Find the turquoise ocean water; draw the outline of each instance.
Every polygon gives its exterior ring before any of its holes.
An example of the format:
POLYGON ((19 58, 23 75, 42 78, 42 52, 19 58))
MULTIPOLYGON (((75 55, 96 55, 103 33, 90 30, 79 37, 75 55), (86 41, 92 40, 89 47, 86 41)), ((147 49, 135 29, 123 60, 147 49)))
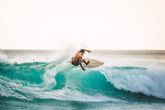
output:
POLYGON ((94 51, 90 54, 86 54, 86 58, 94 58, 104 62, 105 63, 102 67, 88 69, 87 68, 85 72, 79 67, 72 66, 68 61, 76 51, 72 50, 46 51, 4 50, 0 50, 0 109, 3 110, 70 110, 74 109, 77 110, 85 109, 92 110, 129 110, 127 109, 136 110, 165 110, 165 51, 94 51))

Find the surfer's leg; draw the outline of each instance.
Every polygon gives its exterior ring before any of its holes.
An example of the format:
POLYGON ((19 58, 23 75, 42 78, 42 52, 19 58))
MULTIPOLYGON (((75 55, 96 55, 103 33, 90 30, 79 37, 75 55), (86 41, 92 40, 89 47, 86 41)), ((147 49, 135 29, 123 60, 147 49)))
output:
POLYGON ((86 62, 83 58, 82 61, 83 62, 87 65, 89 64, 89 61, 86 62))
POLYGON ((85 72, 85 69, 80 62, 79 64, 83 71, 84 70, 85 72))

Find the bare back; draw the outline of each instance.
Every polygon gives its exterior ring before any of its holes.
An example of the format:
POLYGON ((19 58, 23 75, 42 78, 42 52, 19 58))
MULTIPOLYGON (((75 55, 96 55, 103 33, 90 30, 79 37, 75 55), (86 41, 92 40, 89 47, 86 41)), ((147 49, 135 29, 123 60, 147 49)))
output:
POLYGON ((79 66, 79 63, 81 60, 83 56, 84 55, 80 52, 77 52, 73 58, 72 59, 72 64, 77 66, 78 64, 79 66))

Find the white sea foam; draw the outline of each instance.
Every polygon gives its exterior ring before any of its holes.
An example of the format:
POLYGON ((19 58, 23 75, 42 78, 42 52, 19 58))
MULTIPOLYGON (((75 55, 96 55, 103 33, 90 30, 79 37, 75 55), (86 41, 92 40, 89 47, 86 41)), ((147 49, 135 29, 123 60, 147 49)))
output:
POLYGON ((125 70, 119 69, 121 70, 113 69, 115 70, 106 69, 102 70, 104 71, 108 81, 112 83, 116 88, 125 90, 133 92, 142 93, 150 96, 154 96, 160 98, 164 98, 165 100, 165 85, 164 81, 165 77, 165 69, 163 68, 149 68, 145 70, 132 69, 134 70, 125 70))
POLYGON ((110 98, 106 96, 100 94, 96 94, 91 96, 83 93, 79 91, 68 88, 64 88, 59 90, 45 90, 44 88, 40 88, 36 86, 37 87, 31 86, 24 86, 21 84, 20 84, 13 82, 9 82, 4 80, 0 80, 0 94, 1 96, 10 97, 14 97, 14 98, 30 100, 35 99, 52 99, 59 100, 74 101, 91 102, 105 102, 110 101, 117 102, 121 100, 110 98))
POLYGON ((25 63, 42 62, 51 62, 51 64, 56 63, 56 64, 61 62, 62 61, 66 59, 69 60, 70 57, 75 53, 75 49, 71 48, 72 47, 68 47, 66 48, 61 50, 55 51, 28 51, 18 50, 14 51, 14 50, 9 51, 8 49, 8 51, 2 50, 0 52, 0 62, 13 63, 11 64, 15 63, 22 64, 20 63, 25 63))
POLYGON ((67 62, 66 61, 65 59, 63 63, 62 61, 59 65, 58 63, 54 68, 46 68, 46 72, 44 74, 43 78, 44 82, 46 85, 46 87, 51 88, 55 86, 56 84, 55 75, 56 77, 57 73, 61 72, 65 72, 65 71, 70 69, 74 67, 73 66, 67 62))

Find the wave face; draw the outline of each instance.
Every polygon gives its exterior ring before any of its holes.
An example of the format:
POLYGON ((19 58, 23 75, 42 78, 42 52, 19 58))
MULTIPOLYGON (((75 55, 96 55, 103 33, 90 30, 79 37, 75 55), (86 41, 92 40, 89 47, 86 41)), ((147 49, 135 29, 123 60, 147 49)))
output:
POLYGON ((80 69, 80 67, 75 67, 70 64, 67 60, 71 57, 71 53, 64 54, 60 52, 54 53, 50 52, 46 54, 42 52, 40 54, 32 52, 27 54, 26 52, 19 53, 15 52, 16 53, 11 52, 1 51, 0 56, 0 94, 1 98, 12 98, 20 100, 30 101, 41 100, 52 100, 67 101, 90 102, 126 102, 165 102, 165 82, 164 84, 165 75, 164 60, 155 59, 151 58, 147 58, 143 56, 137 57, 124 56, 117 57, 102 54, 94 53, 91 55, 86 56, 88 57, 94 57, 101 60, 105 62, 105 64, 98 68, 88 69, 87 68, 85 72, 80 69), (26 59, 26 55, 28 56, 26 59))

